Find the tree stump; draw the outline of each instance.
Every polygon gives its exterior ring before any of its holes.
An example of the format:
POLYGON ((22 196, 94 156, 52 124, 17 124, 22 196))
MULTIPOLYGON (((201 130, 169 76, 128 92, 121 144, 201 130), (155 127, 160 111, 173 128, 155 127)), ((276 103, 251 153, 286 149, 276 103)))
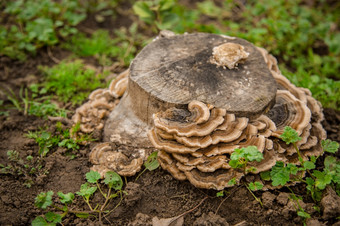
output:
POLYGON ((139 53, 130 66, 129 82, 127 90, 117 107, 113 110, 105 124, 104 131, 104 140, 136 147, 152 147, 146 135, 147 131, 152 125, 152 114, 173 107, 186 109, 189 102, 196 100, 222 108, 226 109, 228 113, 233 113, 237 116, 242 117, 255 118, 264 113, 274 105, 277 85, 263 57, 256 47, 243 39, 213 34, 196 33, 190 34, 159 37, 147 46, 139 53), (226 43, 233 43, 244 48, 246 58, 235 63, 230 69, 217 61, 214 53, 216 49, 226 43))

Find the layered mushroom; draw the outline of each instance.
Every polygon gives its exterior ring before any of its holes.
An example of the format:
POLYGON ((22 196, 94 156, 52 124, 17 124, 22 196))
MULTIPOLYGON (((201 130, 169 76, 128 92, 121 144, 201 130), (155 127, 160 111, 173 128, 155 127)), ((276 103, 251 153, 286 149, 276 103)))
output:
POLYGON ((79 133, 86 134, 94 132, 96 130, 102 130, 106 119, 110 113, 119 102, 119 98, 123 95, 127 87, 128 75, 128 69, 120 74, 110 83, 109 88, 105 89, 98 89, 92 92, 89 96, 88 101, 77 109, 76 110, 75 114, 72 118, 73 124, 79 124, 79 133))
POLYGON ((90 154, 90 160, 94 165, 91 169, 99 172, 103 176, 108 171, 112 170, 124 176, 131 176, 138 172, 152 147, 159 150, 158 159, 162 168, 168 171, 178 180, 189 180, 195 187, 220 190, 233 185, 230 181, 239 181, 247 170, 233 169, 229 164, 231 154, 237 149, 255 145, 263 155, 262 162, 249 162, 248 167, 255 167, 256 171, 248 171, 255 175, 270 170, 278 161, 299 164, 298 155, 292 144, 288 145, 280 139, 285 127, 289 126, 296 130, 302 139, 296 143, 303 159, 322 154, 321 141, 327 137, 321 123, 323 117, 322 108, 319 102, 314 99, 308 89, 297 87, 281 74, 276 59, 263 48, 259 48, 244 40, 238 38, 204 33, 177 35, 170 34, 161 35, 141 51, 131 64, 129 69, 112 81, 108 89, 96 89, 89 97, 89 101, 76 110, 73 121, 80 124, 80 133, 91 133, 95 131, 103 131, 104 141, 93 148, 90 154))
POLYGON ((159 149, 158 159, 162 168, 168 171, 178 180, 189 180, 195 187, 221 190, 234 184, 228 182, 233 179, 239 181, 244 175, 244 171, 231 168, 229 164, 230 156, 236 148, 241 148, 255 145, 265 158, 260 162, 251 162, 248 167, 255 167, 256 171, 251 173, 257 174, 269 170, 279 161, 299 164, 297 153, 293 145, 287 145, 280 138, 285 126, 289 126, 296 130, 302 138, 297 144, 303 158, 306 159, 310 156, 317 156, 322 153, 321 140, 326 139, 326 134, 321 125, 323 117, 320 103, 313 98, 309 90, 295 86, 278 71, 276 59, 263 49, 259 49, 263 56, 273 76, 278 84, 275 105, 265 113, 254 119, 250 119, 246 117, 238 117, 234 114, 227 113, 225 109, 216 107, 195 100, 189 103, 187 109, 171 108, 153 115, 154 126, 147 135, 155 148, 159 149))
MULTIPOLYGON (((87 102, 77 109, 75 114, 72 119, 75 124, 79 124, 79 132, 74 136, 78 136, 82 134, 88 134, 97 131, 102 131, 105 122, 108 116, 119 102, 127 87, 129 70, 126 70, 120 74, 112 81, 107 89, 97 89, 90 94, 88 102, 87 102)), ((142 165, 145 158, 145 149, 137 149, 133 152, 120 148, 116 148, 111 142, 98 143, 91 151, 90 156, 90 162, 94 164, 90 169, 100 173, 102 178, 109 171, 114 171, 123 176, 132 176, 136 174, 136 172, 140 171, 142 165)))

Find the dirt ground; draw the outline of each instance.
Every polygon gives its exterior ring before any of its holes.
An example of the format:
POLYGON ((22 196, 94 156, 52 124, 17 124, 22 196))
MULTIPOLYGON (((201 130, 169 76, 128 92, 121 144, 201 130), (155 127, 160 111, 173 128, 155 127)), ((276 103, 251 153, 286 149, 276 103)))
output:
MULTIPOLYGON (((289 200, 289 189, 284 189, 254 192, 256 196, 262 198, 263 207, 257 202, 244 186, 227 189, 227 195, 223 197, 216 197, 216 191, 199 189, 187 182, 177 181, 168 173, 160 168, 151 172, 147 172, 136 181, 134 176, 127 178, 128 183, 124 189, 128 192, 122 202, 102 223, 109 225, 151 225, 152 217, 164 218, 173 217, 192 210, 184 216, 184 225, 303 225, 302 218, 298 217, 293 202, 289 200), (202 201, 201 205, 197 206, 202 201)), ((80 185, 86 181, 85 176, 91 165, 88 160, 89 151, 94 144, 82 148, 76 155, 76 158, 71 160, 69 156, 65 155, 63 148, 56 148, 50 151, 42 164, 49 174, 40 174, 32 179, 34 183, 30 188, 24 187, 25 177, 0 174, 0 225, 29 225, 34 218, 45 213, 34 206, 34 198, 41 192, 51 190, 55 192, 61 191, 65 193, 79 191, 80 185)), ((24 137, 25 133, 32 130, 37 130, 41 127, 47 127, 52 133, 55 129, 55 122, 32 116, 25 116, 16 110, 11 110, 9 116, 0 116, 0 164, 6 165, 8 161, 6 153, 9 150, 17 150, 22 158, 31 155, 36 158, 38 154, 38 145, 31 139, 24 137)), ((16 93, 23 86, 40 81, 40 75, 37 69, 37 65, 54 65, 53 60, 47 55, 47 49, 42 49, 36 56, 23 63, 11 60, 6 57, 0 57, 0 86, 10 86, 16 93)), ((312 207, 315 205, 307 195, 305 186, 298 185, 291 188, 295 194, 302 197, 301 206, 312 215, 312 220, 307 222, 308 225, 340 225, 336 218, 326 209, 325 205, 321 205, 320 213, 312 207)), ((340 142, 340 112, 330 109, 324 109, 325 119, 323 123, 324 127, 327 131, 329 139, 340 142)), ((98 218, 81 219, 69 214, 63 221, 63 225, 98 225, 98 218)), ((76 197, 75 204, 71 207, 79 210, 89 210, 81 197, 76 197)), ((69 53, 56 48, 52 50, 55 58, 64 59, 69 53)), ((118 198, 108 205, 111 209, 118 204, 118 198)), ((102 202, 101 197, 96 195, 92 202, 102 202)), ((331 196, 330 192, 325 192, 324 196, 331 196)), ((6 100, 5 96, 0 95, 0 99, 6 100)), ((111 26, 110 23, 104 26, 111 26)))

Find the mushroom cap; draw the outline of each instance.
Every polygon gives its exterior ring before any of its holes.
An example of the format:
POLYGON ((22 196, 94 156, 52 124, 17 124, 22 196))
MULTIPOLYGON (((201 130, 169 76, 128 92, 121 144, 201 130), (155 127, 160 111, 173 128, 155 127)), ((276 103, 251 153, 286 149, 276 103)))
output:
POLYGON ((120 176, 132 176, 136 174, 136 172, 140 171, 141 167, 143 164, 143 159, 141 156, 135 157, 131 159, 129 158, 121 152, 117 151, 114 151, 110 143, 109 142, 105 142, 97 145, 93 148, 90 154, 90 160, 94 165, 91 169, 100 173, 103 178, 105 173, 109 171, 113 171, 117 172, 120 176))
POLYGON ((211 110, 209 119, 206 122, 198 124, 196 121, 189 121, 190 116, 191 116, 189 112, 183 109, 171 108, 164 112, 160 112, 153 115, 154 123, 155 127, 165 131, 170 134, 175 134, 179 136, 184 136, 188 137, 195 136, 204 136, 210 134, 218 126, 223 123, 225 114, 226 114, 226 109, 214 108, 211 110))
POLYGON ((303 129, 307 127, 311 119, 311 112, 309 108, 303 102, 298 99, 287 90, 277 90, 276 103, 272 109, 270 109, 267 115, 276 125, 277 129, 272 135, 278 137, 282 134, 285 126, 289 126, 296 130, 299 135, 302 135, 303 129))
POLYGON ((241 44, 234 43, 228 42, 230 43, 225 43, 220 45, 213 48, 212 59, 211 57, 210 62, 217 65, 218 66, 226 67, 229 69, 234 69, 238 64, 243 62, 248 58, 249 54, 249 53, 244 50, 244 46, 240 45, 241 44))
POLYGON ((227 170, 223 169, 215 170, 217 171, 207 173, 199 171, 198 169, 192 169, 194 170, 184 172, 188 180, 195 186, 200 188, 209 189, 222 190, 227 187, 231 187, 235 185, 233 184, 229 184, 229 181, 235 178, 238 182, 243 175, 244 174, 237 170, 231 169, 227 170))

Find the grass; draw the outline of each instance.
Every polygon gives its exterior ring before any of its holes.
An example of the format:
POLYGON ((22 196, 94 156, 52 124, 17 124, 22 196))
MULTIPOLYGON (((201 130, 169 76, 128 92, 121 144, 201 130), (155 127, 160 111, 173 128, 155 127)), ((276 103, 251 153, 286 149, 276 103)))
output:
POLYGON ((70 50, 78 56, 83 57, 87 57, 92 56, 98 60, 99 64, 106 66, 112 65, 114 61, 118 61, 120 66, 128 66, 137 53, 137 49, 139 49, 143 46, 150 41, 143 35, 137 32, 137 24, 133 23, 129 28, 124 28, 118 29, 114 31, 115 37, 116 38, 112 38, 107 30, 98 30, 93 33, 89 38, 83 33, 79 33, 71 37, 70 41, 65 43, 63 47, 70 50))
POLYGON ((104 85, 101 81, 103 74, 97 74, 94 70, 85 68, 85 66, 80 60, 76 60, 72 62, 68 62, 64 61, 59 64, 52 67, 39 67, 45 76, 46 80, 44 84, 43 83, 43 88, 48 92, 56 95, 57 99, 65 103, 71 102, 74 105, 82 103, 88 96, 90 92, 104 85))

